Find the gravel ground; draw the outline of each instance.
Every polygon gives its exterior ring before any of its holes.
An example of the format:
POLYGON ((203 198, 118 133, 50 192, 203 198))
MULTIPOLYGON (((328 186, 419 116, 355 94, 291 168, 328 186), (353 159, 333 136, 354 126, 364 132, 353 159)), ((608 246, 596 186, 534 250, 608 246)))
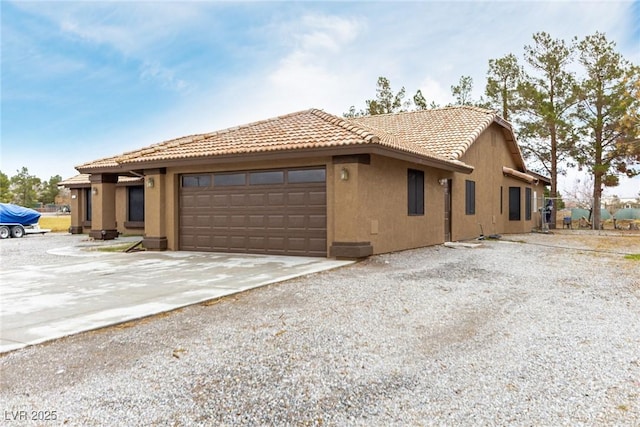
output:
POLYGON ((438 246, 372 257, 355 265, 301 278, 135 322, 74 336, 6 354, 0 358, 2 371, 0 400, 4 425, 134 426, 139 425, 371 425, 597 426, 640 426, 640 261, 623 258, 625 253, 640 254, 640 235, 575 232, 564 234, 507 236, 501 241, 485 241, 475 249, 438 246), (14 418, 51 417, 55 410, 55 421, 10 421, 14 418))

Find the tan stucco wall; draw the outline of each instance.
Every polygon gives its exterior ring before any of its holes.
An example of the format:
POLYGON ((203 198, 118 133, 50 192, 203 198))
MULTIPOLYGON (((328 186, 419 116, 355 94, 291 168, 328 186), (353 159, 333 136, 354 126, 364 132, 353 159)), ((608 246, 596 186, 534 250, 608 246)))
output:
POLYGON ((85 192, 85 188, 71 188, 70 191, 70 197, 71 219, 70 230, 75 234, 84 233, 83 224, 85 216, 85 203, 84 198, 85 192))
POLYGON ((128 186, 122 185, 117 185, 116 188, 115 198, 116 202, 116 215, 117 229, 119 233, 129 235, 141 235, 144 233, 144 229, 140 228, 128 228, 124 225, 128 222, 128 186))
POLYGON ((494 124, 484 132, 460 159, 476 168, 470 175, 455 173, 452 185, 452 240, 464 240, 478 237, 482 231, 483 235, 528 232, 538 223, 539 214, 534 209, 534 203, 532 203, 532 220, 525 220, 525 188, 529 187, 540 197, 543 191, 543 185, 529 184, 504 175, 502 171, 503 166, 518 169, 510 152, 501 129, 498 125, 494 124), (509 221, 509 186, 521 187, 521 221, 509 221), (465 180, 475 181, 475 215, 465 215, 465 180), (501 186, 502 188, 502 211, 501 206, 501 186))
POLYGON ((447 176, 447 173, 410 163, 379 156, 372 155, 370 164, 334 164, 334 200, 335 240, 341 242, 371 242, 375 254, 442 243, 444 239, 444 188, 437 182, 440 177, 447 176), (422 170, 425 174, 425 215, 408 215, 408 202, 407 177, 408 169, 422 170), (344 166, 349 170, 349 181, 340 181, 340 172, 344 166))
MULTIPOLYGON (((143 235, 143 229, 137 228, 130 228, 124 227, 128 217, 127 187, 122 185, 116 185, 113 194, 115 205, 114 211, 115 215, 116 228, 119 233, 131 235, 143 235)), ((73 188, 71 191, 71 227, 81 227, 83 233, 89 233, 92 227, 82 225, 87 224, 86 217, 86 188, 73 188)), ((92 205, 92 215, 96 218, 102 214, 94 209, 97 208, 92 205)))
POLYGON ((163 173, 157 170, 153 171, 145 175, 145 187, 144 191, 145 205, 145 226, 144 233, 146 237, 162 238, 166 237, 166 207, 167 193, 166 188, 167 176, 163 173), (153 186, 148 185, 152 182, 153 186))
POLYGON ((105 230, 112 230, 116 229, 116 209, 113 204, 115 199, 115 184, 111 183, 92 183, 92 189, 96 190, 92 194, 92 212, 91 229, 96 231, 105 230))

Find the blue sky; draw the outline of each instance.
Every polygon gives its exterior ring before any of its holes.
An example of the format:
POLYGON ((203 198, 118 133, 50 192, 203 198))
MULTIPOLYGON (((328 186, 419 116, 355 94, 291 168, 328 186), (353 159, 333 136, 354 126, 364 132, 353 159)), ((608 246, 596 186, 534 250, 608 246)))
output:
MULTIPOLYGON (((484 90, 488 60, 514 52, 519 58, 535 32, 545 31, 558 38, 583 37, 596 31, 604 31, 628 60, 640 65, 640 2, 515 2, 432 2, 216 2, 212 1, 154 2, 97 1, 87 2, 1 2, 2 131, 0 170, 12 176, 22 165, 43 179, 59 174, 65 178, 76 174, 75 165, 184 135, 212 131, 313 107, 341 116, 352 105, 362 109, 365 99, 374 98, 377 76, 388 76, 395 91, 404 86, 411 97, 420 88, 427 99, 442 104, 451 103, 450 88, 463 75, 473 76, 476 99, 484 90)), ((607 193, 633 197, 640 188, 639 177, 607 193)), ((566 188, 574 186, 575 173, 560 184, 566 188)))

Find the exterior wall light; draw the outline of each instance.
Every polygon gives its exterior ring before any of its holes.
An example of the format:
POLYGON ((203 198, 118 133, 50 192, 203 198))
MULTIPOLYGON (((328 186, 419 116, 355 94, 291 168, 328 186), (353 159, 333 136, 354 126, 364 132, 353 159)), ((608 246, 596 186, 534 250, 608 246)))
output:
POLYGON ((94 186, 93 188, 92 186, 92 194, 94 195, 98 195, 98 188, 94 186))
POLYGON ((148 177, 150 178, 147 178, 146 186, 149 188, 153 188, 155 184, 154 179, 153 177, 148 177))
POLYGON ((442 179, 438 179, 440 180, 438 181, 440 185, 444 187, 445 186, 447 185, 448 180, 445 178, 440 178, 442 179))
POLYGON ((340 179, 344 181, 347 181, 349 178, 349 172, 347 168, 342 168, 340 174, 340 179))

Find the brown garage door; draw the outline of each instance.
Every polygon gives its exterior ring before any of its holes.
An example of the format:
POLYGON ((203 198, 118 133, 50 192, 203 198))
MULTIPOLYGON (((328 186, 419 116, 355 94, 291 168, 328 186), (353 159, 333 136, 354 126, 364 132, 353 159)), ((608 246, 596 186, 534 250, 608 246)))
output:
POLYGON ((186 250, 317 256, 326 256, 326 173, 324 168, 305 168, 199 174, 181 176, 180 201, 180 249, 186 250))

